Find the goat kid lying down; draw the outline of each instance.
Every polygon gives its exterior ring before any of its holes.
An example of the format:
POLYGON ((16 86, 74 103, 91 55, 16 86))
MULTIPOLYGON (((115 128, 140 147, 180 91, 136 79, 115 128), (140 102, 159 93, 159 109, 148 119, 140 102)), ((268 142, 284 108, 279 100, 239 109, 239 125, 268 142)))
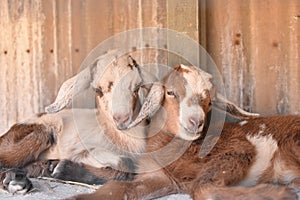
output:
MULTIPOLYGON (((211 103, 218 105, 221 103, 213 94, 209 75, 196 67, 190 67, 182 65, 177 67, 162 81, 162 85, 158 84, 152 87, 139 115, 133 125, 150 114, 153 115, 148 132, 147 147, 147 152, 139 158, 138 173, 133 181, 110 181, 93 193, 74 197, 71 199, 84 199, 93 200, 104 199, 108 200, 129 199, 150 199, 177 193, 186 193, 191 195, 193 199, 240 199, 246 200, 255 199, 298 199, 295 190, 299 190, 300 176, 300 116, 292 116, 257 117, 257 115, 243 112, 230 102, 226 102, 228 112, 231 111, 233 115, 249 119, 239 123, 225 123, 223 130, 215 145, 208 155, 202 158, 198 154, 208 128, 208 114, 211 109, 211 103), (161 107, 156 107, 152 102, 160 100, 161 107), (173 157, 178 152, 182 152, 181 156, 173 157)), ((216 126, 216 130, 221 127, 216 126)))
POLYGON ((48 114, 39 114, 20 124, 14 124, 7 133, 0 137, 0 160, 3 186, 11 193, 26 193, 31 187, 30 181, 26 177, 26 171, 30 176, 47 175, 66 180, 85 182, 91 184, 102 184, 110 179, 126 180, 131 179, 131 175, 135 170, 135 161, 139 153, 145 150, 145 126, 136 126, 128 130, 124 130, 132 121, 138 115, 146 88, 142 86, 149 81, 153 81, 153 77, 138 65, 135 60, 127 55, 116 57, 118 53, 114 51, 99 58, 95 63, 64 83, 55 102, 47 108, 48 114), (72 102, 72 97, 89 87, 90 83, 96 93, 97 109, 62 109, 72 102), (64 171, 69 169, 67 164, 73 160, 73 166, 85 169, 78 174, 65 175, 64 171), (117 96, 118 102, 112 101, 117 96), (104 66, 109 66, 104 72, 104 66), (57 165, 57 160, 62 160, 57 165), (17 168, 24 168, 23 171, 17 168), (93 169, 88 171, 89 167, 93 169))

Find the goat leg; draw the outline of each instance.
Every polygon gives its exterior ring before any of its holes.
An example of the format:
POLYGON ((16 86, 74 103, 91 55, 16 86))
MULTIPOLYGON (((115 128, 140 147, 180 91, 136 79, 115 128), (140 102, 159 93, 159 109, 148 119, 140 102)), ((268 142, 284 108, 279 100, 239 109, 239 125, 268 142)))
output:
POLYGON ((244 179, 247 174, 248 170, 251 166, 254 156, 253 154, 232 152, 228 152, 223 155, 218 157, 212 161, 206 164, 201 170, 196 180, 192 189, 191 194, 195 200, 213 199, 236 200, 266 199, 274 200, 277 199, 292 199, 290 200, 297 199, 297 195, 295 191, 287 186, 277 186, 269 184, 261 184, 257 186, 253 187, 229 187, 237 185, 240 181, 244 179))
POLYGON ((10 129, 7 133, 0 138, 0 167, 22 167, 33 161, 36 161, 41 153, 55 143, 55 137, 54 133, 52 129, 44 125, 40 124, 17 124, 10 129))
POLYGON ((5 146, 12 144, 10 143, 17 143, 29 134, 31 133, 41 125, 35 124, 15 124, 4 134, 0 137, 0 145, 2 148, 3 144, 5 146))
POLYGON ((216 187, 234 186, 244 179, 246 177, 248 169, 250 168, 254 160, 255 153, 239 153, 233 150, 213 158, 208 158, 209 160, 203 166, 199 171, 198 175, 194 182, 194 184, 191 189, 190 194, 196 199, 206 199, 202 197, 203 193, 206 193, 206 189, 207 185, 212 185, 216 187))
POLYGON ((154 172, 145 174, 139 174, 137 178, 133 181, 125 182, 127 181, 112 181, 108 182, 100 188, 94 193, 90 194, 80 195, 70 198, 70 199, 91 200, 96 200, 101 199, 112 200, 135 199, 151 199, 171 194, 178 192, 177 188, 171 180, 161 171, 154 172))
POLYGON ((122 157, 119 161, 117 165, 117 167, 110 167, 96 168, 92 166, 86 165, 83 164, 84 167, 89 171, 99 177, 101 177, 106 180, 110 180, 129 181, 134 179, 135 174, 134 172, 136 171, 135 160, 128 157, 122 157))
POLYGON ((32 187, 32 183, 31 182, 28 178, 25 171, 22 169, 15 168, 9 169, 2 168, 0 172, 1 176, 1 181, 0 185, 3 186, 1 187, 11 193, 16 194, 24 194, 29 191, 32 187))
POLYGON ((195 200, 215 199, 230 200, 253 200, 251 199, 260 200, 266 199, 271 200, 298 200, 297 195, 295 191, 290 188, 286 186, 277 186, 269 184, 260 184, 256 186, 252 187, 222 187, 208 184, 206 185, 202 185, 198 190, 193 196, 195 200))
POLYGON ((86 168, 85 165, 68 160, 63 160, 58 163, 54 169, 52 175, 51 173, 51 177, 62 180, 79 182, 89 184, 103 184, 108 181, 112 177, 113 177, 111 170, 109 170, 105 168, 95 168, 95 170, 93 171, 89 169, 93 167, 86 168), (100 173, 98 174, 94 174, 94 173, 96 169, 100 173))
POLYGON ((88 165, 74 162, 70 160, 63 160, 58 163, 53 172, 51 176, 58 179, 78 182, 90 184, 103 184, 110 180, 122 180, 126 181, 133 180, 134 175, 133 170, 134 172, 134 162, 129 158, 124 158, 120 160, 117 170, 112 167, 95 167, 88 165))

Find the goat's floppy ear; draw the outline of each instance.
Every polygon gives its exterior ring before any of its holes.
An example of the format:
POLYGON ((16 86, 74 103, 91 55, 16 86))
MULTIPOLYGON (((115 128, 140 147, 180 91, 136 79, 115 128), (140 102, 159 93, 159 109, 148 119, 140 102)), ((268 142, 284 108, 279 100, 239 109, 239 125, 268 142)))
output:
POLYGON ((149 92, 151 88, 151 86, 149 85, 144 85, 140 87, 138 91, 138 95, 139 103, 142 105, 146 99, 148 94, 149 94, 149 92))
POLYGON ((247 119, 256 118, 260 116, 258 113, 251 113, 244 110, 236 105, 232 102, 228 101, 225 97, 218 93, 216 93, 216 95, 214 99, 213 100, 213 107, 214 107, 223 111, 225 111, 229 113, 231 115, 239 119, 247 119))
POLYGON ((158 82, 158 80, 156 76, 152 73, 144 69, 141 69, 140 73, 142 80, 143 78, 143 82, 142 86, 139 89, 138 94, 140 103, 143 104, 149 93, 154 83, 158 82))
POLYGON ((107 66, 120 55, 122 55, 122 51, 118 49, 114 49, 109 51, 103 55, 100 56, 90 62, 89 60, 85 62, 89 63, 86 68, 74 76, 63 83, 54 102, 50 105, 45 108, 45 111, 49 113, 54 113, 59 111, 71 104, 73 97, 83 91, 89 89, 90 85, 94 88, 97 88, 97 82, 99 77, 101 77, 106 69, 105 66, 107 66))
POLYGON ((137 117, 136 118, 128 127, 129 128, 131 128, 135 126, 143 120, 148 117, 153 115, 159 108, 163 99, 164 94, 164 90, 163 86, 159 83, 154 83, 151 88, 148 95, 147 96, 137 117))
POLYGON ((90 68, 86 68, 78 74, 69 79, 63 83, 54 102, 50 105, 45 108, 45 111, 49 113, 54 113, 59 111, 63 109, 69 105, 71 103, 73 95, 75 95, 89 87, 91 78, 90 72, 90 68))

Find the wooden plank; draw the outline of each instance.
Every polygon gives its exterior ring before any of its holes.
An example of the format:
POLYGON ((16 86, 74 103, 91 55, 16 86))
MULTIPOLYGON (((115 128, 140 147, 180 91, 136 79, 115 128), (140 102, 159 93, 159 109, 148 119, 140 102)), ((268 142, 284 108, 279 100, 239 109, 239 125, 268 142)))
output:
POLYGON ((199 17, 198 8, 198 1, 196 0, 167 0, 167 24, 168 28, 173 29, 179 32, 187 35, 193 39, 197 41, 199 41, 198 22, 198 15, 199 17))
MULTIPOLYGON (((16 122, 23 120, 33 113, 43 111, 44 107, 53 101, 62 82, 79 71, 81 62, 94 47, 106 39, 120 32, 135 28, 152 27, 164 27, 180 32, 201 43, 207 48, 223 75, 225 86, 228 90, 228 98, 248 110, 257 111, 265 115, 279 113, 287 113, 300 114, 300 44, 300 1, 296 0, 280 1, 282 0, 264 1, 254 0, 250 1, 230 0, 156 0, 152 1, 132 0, 69 0, 65 1, 49 0, 25 0, 21 1, 2 1, 0 16, 1 39, 0 48, 0 89, 2 93, 0 97, 0 133, 16 122)), ((186 61, 176 56, 167 55, 150 50, 145 52, 140 62, 167 63, 171 66, 186 61)), ((182 47, 180 41, 169 41, 165 47, 175 47, 192 54, 191 50, 182 47)), ((141 47, 146 47, 152 45, 146 40, 141 40, 141 47)), ((153 42, 164 42, 163 38, 154 38, 153 42)), ((206 61, 201 56, 199 65, 205 65, 206 61)), ((127 45, 132 45, 135 38, 129 38, 127 45)), ((155 71, 156 76, 164 72, 155 71)))
POLYGON ((42 47, 41 54, 43 61, 40 66, 41 74, 41 83, 42 81, 41 88, 41 94, 40 111, 43 111, 45 106, 51 104, 54 100, 56 96, 58 90, 60 86, 57 77, 58 72, 57 57, 58 52, 57 47, 55 43, 56 32, 55 23, 56 16, 55 9, 55 5, 56 7, 55 1, 42 1, 42 11, 44 22, 42 28, 43 32, 42 33, 42 44, 41 42, 42 47))
POLYGON ((245 40, 247 39, 247 32, 242 25, 247 19, 247 9, 246 7, 248 2, 234 1, 213 1, 207 1, 207 49, 215 62, 223 78, 224 88, 229 99, 248 110, 252 107, 252 97, 253 90, 252 86, 253 82, 250 69, 249 70, 248 50, 248 46, 245 40))
POLYGON ((58 82, 61 84, 65 79, 70 77, 73 75, 73 71, 71 63, 71 58, 72 46, 71 44, 72 40, 71 7, 71 0, 66 0, 64 1, 56 1, 54 9, 55 15, 55 22, 54 20, 55 26, 55 42, 57 54, 56 65, 58 68, 58 72, 57 76, 58 78, 58 82))
MULTIPOLYGON (((192 40, 199 42, 199 31, 198 16, 199 18, 198 1, 196 0, 167 0, 167 28, 175 31, 179 33, 188 36, 192 40)), ((177 65, 181 63, 184 64, 191 64, 184 58, 180 58, 180 56, 176 56, 171 54, 169 54, 168 58, 168 62, 169 66, 173 66, 177 65)), ((169 41, 169 38, 167 46, 171 49, 178 49, 178 52, 186 51, 190 51, 189 47, 182 46, 180 41, 169 41)), ((199 58, 198 56, 193 59, 199 64, 199 58)))
POLYGON ((12 98, 11 88, 14 87, 9 80, 14 78, 15 70, 13 61, 13 57, 15 50, 12 44, 13 40, 12 39, 12 29, 10 16, 9 11, 9 3, 2 3, 1 7, 0 18, 1 16, 0 24, 1 30, 0 34, 0 38, 3 38, 0 44, 1 51, 0 56, 0 88, 2 95, 0 95, 0 113, 2 117, 0 119, 0 124, 1 124, 0 128, 1 134, 5 130, 15 121, 17 116, 16 112, 10 112, 16 108, 11 108, 11 104, 16 105, 15 98, 12 98))
POLYGON ((44 18, 41 13, 41 5, 39 1, 7 1, 2 3, 1 10, 1 21, 0 25, 2 30, 5 31, 1 34, 2 42, 1 48, 3 53, 1 56, 1 86, 3 83, 3 96, 1 98, 2 105, 6 108, 0 110, 5 112, 1 113, 6 122, 1 121, 1 130, 5 129, 9 126, 17 121, 23 120, 33 113, 39 110, 40 99, 39 95, 41 91, 39 79, 40 73, 38 66, 40 66, 42 61, 40 56, 42 26, 44 18))
POLYGON ((228 98, 235 102, 246 109, 256 111, 266 115, 278 113, 299 113, 299 96, 295 92, 299 90, 299 69, 299 32, 297 25, 297 21, 295 17, 299 11, 299 2, 292 0, 286 2, 280 1, 241 1, 237 0, 227 1, 222 1, 212 0, 207 2, 207 44, 208 50, 214 59, 222 74, 225 82, 225 87, 228 91, 228 98))
POLYGON ((282 11, 286 18, 285 28, 288 30, 288 34, 285 39, 284 43, 286 47, 285 53, 286 61, 289 71, 288 72, 288 91, 286 95, 289 97, 288 102, 290 110, 289 111, 290 113, 300 115, 300 57, 300 1, 293 0, 288 1, 286 6, 287 8, 282 11))
MULTIPOLYGON (((291 60, 299 64, 299 58, 296 62, 295 55, 290 47, 295 45, 290 43, 290 36, 294 37, 291 31, 290 22, 296 13, 294 12, 289 12, 289 7, 290 5, 285 2, 279 1, 266 2, 254 1, 251 7, 256 11, 252 13, 253 31, 253 47, 252 51, 253 53, 252 60, 256 82, 255 98, 257 110, 261 111, 265 114, 281 113, 282 114, 291 112, 289 99, 294 98, 289 95, 290 86, 289 83, 290 78, 299 80, 300 77, 296 74, 290 74, 290 70, 295 71, 298 66, 291 64, 291 60), (267 20, 271 18, 277 20, 267 20), (291 55, 290 59, 287 55, 291 55)), ((296 92, 292 96, 296 96, 296 92)), ((300 109, 298 106, 298 112, 300 109)))

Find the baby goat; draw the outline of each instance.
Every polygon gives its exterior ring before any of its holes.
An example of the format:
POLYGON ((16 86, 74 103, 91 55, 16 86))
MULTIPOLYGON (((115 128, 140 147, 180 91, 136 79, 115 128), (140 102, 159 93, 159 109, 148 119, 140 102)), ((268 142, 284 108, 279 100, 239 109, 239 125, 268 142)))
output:
MULTIPOLYGON (((47 108, 48 112, 54 112, 46 114, 40 114, 30 119, 24 123, 12 126, 10 130, 0 138, 0 163, 2 169, 7 168, 25 167, 35 161, 42 160, 62 160, 54 170, 52 176, 63 179, 84 182, 92 184, 101 184, 111 179, 130 179, 130 174, 135 171, 134 166, 137 155, 145 150, 145 131, 143 126, 137 126, 128 130, 124 130, 138 114, 143 98, 143 92, 146 92, 143 86, 148 81, 153 81, 153 77, 139 66, 132 57, 124 56, 115 58, 116 52, 114 51, 101 57, 93 64, 74 77, 66 81, 62 86, 55 102, 47 108), (96 93, 96 100, 98 105, 98 109, 69 109, 61 110, 71 103, 73 96, 78 93, 87 88, 91 84, 96 93), (78 163, 76 167, 83 167, 90 170, 83 173, 65 177, 64 170, 68 170, 68 163, 71 161, 78 163), (95 179, 93 174, 97 174, 95 179)), ((21 183, 15 185, 20 191, 24 190, 25 186, 21 183)), ((7 187, 11 191, 15 192, 15 188, 7 187)), ((4 172, 2 180, 7 180, 4 172)))
MULTIPOLYGON (((202 158, 198 155, 208 128, 214 129, 214 124, 206 125, 208 113, 211 109, 211 103, 220 105, 219 99, 211 92, 213 87, 208 74, 195 67, 189 67, 182 65, 175 68, 163 81, 163 86, 158 84, 153 86, 138 117, 137 122, 155 111, 148 131, 147 148, 147 153, 142 156, 139 161, 139 173, 132 182, 116 181, 110 181, 94 193, 75 197, 75 199, 107 199, 150 199, 176 193, 188 193, 196 200, 213 199, 241 199, 245 200, 256 199, 298 199, 294 189, 299 189, 300 169, 300 116, 280 116, 260 118, 253 114, 248 115, 249 119, 240 123, 225 123, 222 132, 215 145, 208 155, 202 158), (161 101, 161 108, 158 103, 150 103, 154 99, 161 101), (282 184, 286 186, 277 186, 272 184, 282 184)), ((227 101, 227 111, 234 111, 234 115, 238 116, 240 110, 234 105, 227 101)), ((246 118, 247 113, 241 112, 241 117, 246 118)), ((216 126, 216 130, 221 127, 216 126)))

